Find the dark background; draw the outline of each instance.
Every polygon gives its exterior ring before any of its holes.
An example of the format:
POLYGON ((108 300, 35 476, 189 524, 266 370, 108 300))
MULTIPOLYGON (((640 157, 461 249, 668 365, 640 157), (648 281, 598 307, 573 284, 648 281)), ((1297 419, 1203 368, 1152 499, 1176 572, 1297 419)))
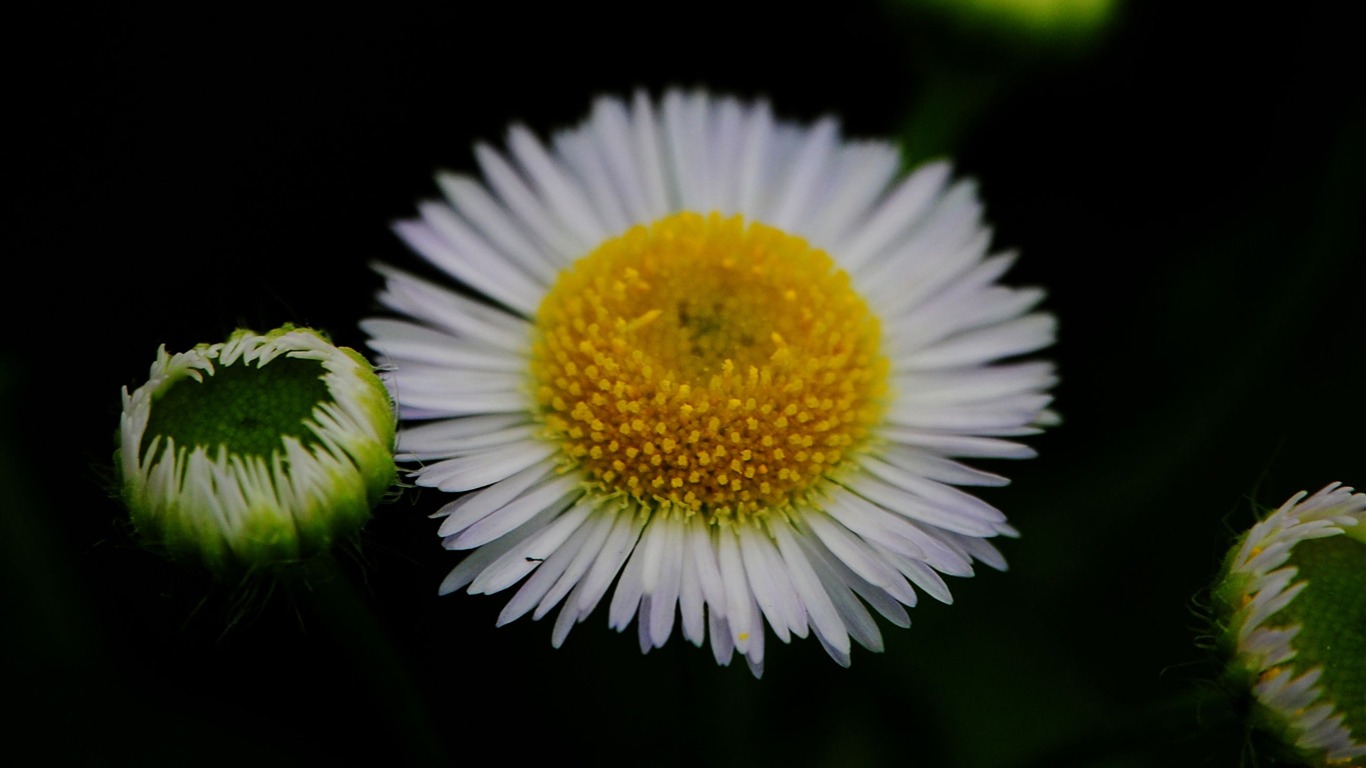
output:
POLYGON ((1281 4, 1273 16, 1238 5, 1132 2, 1091 45, 1031 44, 1021 35, 971 34, 889 5, 859 0, 828 5, 694 3, 618 10, 561 3, 550 9, 443 2, 347 12, 248 12, 237 5, 162 13, 111 8, 52 11, 11 28, 8 175, 6 341, 0 347, 0 570, 3 575, 0 746, 7 764, 304 765, 367 757, 398 765, 580 760, 605 765, 1227 766, 1249 758, 1239 726, 1199 695, 1218 672, 1199 647, 1204 589, 1233 531, 1251 523, 1253 509, 1336 480, 1366 486, 1366 452, 1361 437, 1366 122, 1355 28, 1317 4, 1281 4), (986 494, 1024 534, 1002 545, 1012 570, 953 582, 955 606, 922 602, 908 631, 884 625, 885 654, 855 650, 851 669, 837 668, 812 640, 770 645, 764 680, 676 639, 645 657, 597 613, 552 650, 549 621, 493 626, 507 595, 436 597, 436 584, 459 557, 438 547, 432 494, 412 494, 378 509, 358 551, 342 552, 336 567, 251 592, 221 588, 136 548, 106 487, 122 388, 141 385, 160 343, 177 352, 245 325, 264 331, 286 321, 328 329, 338 343, 364 348, 356 322, 374 309, 374 261, 417 264, 387 227, 435 191, 435 168, 473 169, 472 142, 500 143, 507 123, 520 119, 542 135, 583 118, 592 96, 675 85, 770 98, 781 116, 805 120, 836 112, 849 135, 905 137, 912 156, 952 152, 960 172, 979 178, 998 246, 1024 253, 1008 281, 1044 285, 1060 324, 1060 428, 1034 440, 1040 459, 988 467, 1015 480, 986 494))

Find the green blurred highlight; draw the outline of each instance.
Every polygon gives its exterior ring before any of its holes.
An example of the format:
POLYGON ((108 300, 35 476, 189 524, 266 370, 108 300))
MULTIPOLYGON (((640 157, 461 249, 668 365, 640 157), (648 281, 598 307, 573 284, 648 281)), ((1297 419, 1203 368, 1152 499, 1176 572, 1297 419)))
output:
POLYGON ((902 8, 931 16, 949 24, 960 34, 989 36, 1003 43, 1020 47, 1041 46, 1066 48, 1087 46, 1104 33, 1117 17, 1120 7, 1120 0, 890 0, 902 8))

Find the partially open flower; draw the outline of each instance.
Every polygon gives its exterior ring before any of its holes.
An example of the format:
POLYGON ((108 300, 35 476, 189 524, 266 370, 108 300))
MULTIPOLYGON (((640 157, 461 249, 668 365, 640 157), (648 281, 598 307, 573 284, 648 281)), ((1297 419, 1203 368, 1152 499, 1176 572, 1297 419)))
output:
POLYGON ((1312 765, 1366 766, 1366 495, 1335 483, 1310 496, 1301 491, 1243 536, 1228 554, 1214 593, 1223 646, 1229 657, 1228 677, 1235 688, 1252 692, 1254 725, 1272 736, 1294 758, 1312 765))
POLYGON ((367 361, 352 349, 336 347, 316 331, 287 325, 264 335, 240 329, 224 343, 203 344, 174 356, 161 347, 146 384, 130 394, 125 387, 116 461, 122 496, 141 542, 179 561, 200 562, 219 577, 294 562, 330 548, 336 542, 356 534, 397 476, 393 458, 395 415, 387 392, 367 361))

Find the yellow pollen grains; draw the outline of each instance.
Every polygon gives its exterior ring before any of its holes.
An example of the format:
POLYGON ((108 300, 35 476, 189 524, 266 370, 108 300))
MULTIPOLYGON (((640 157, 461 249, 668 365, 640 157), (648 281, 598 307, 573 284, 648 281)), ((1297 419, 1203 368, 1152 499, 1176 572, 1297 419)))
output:
POLYGON ((828 255, 799 238, 738 216, 681 212, 625 232, 565 269, 544 299, 535 319, 531 375, 546 438, 560 444, 566 463, 603 492, 626 494, 653 511, 706 514, 710 520, 786 509, 854 454, 882 414, 889 365, 880 351, 880 323, 828 255))

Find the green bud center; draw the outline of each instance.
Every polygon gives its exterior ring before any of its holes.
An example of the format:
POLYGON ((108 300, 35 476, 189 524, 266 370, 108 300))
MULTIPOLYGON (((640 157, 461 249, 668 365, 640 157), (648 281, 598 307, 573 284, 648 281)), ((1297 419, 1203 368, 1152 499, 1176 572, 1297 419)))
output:
POLYGON ((332 402, 324 379, 325 370, 321 361, 280 356, 260 367, 239 360, 233 365, 216 365, 212 376, 205 371, 202 382, 187 376, 172 383, 157 396, 141 446, 144 456, 155 437, 172 438, 178 447, 206 446, 214 456, 220 446, 225 446, 232 453, 267 457, 281 449, 283 436, 293 436, 307 446, 318 443, 316 435, 306 424, 318 404, 332 402))
POLYGON ((1345 724, 1359 737, 1366 735, 1366 546, 1347 535, 1302 541, 1295 546, 1289 564, 1299 568, 1296 580, 1308 580, 1308 586, 1270 621, 1281 626, 1299 624, 1303 628, 1292 643, 1297 653, 1294 666, 1304 671, 1320 665, 1325 669, 1321 682, 1336 705, 1336 710, 1345 715, 1345 724))

